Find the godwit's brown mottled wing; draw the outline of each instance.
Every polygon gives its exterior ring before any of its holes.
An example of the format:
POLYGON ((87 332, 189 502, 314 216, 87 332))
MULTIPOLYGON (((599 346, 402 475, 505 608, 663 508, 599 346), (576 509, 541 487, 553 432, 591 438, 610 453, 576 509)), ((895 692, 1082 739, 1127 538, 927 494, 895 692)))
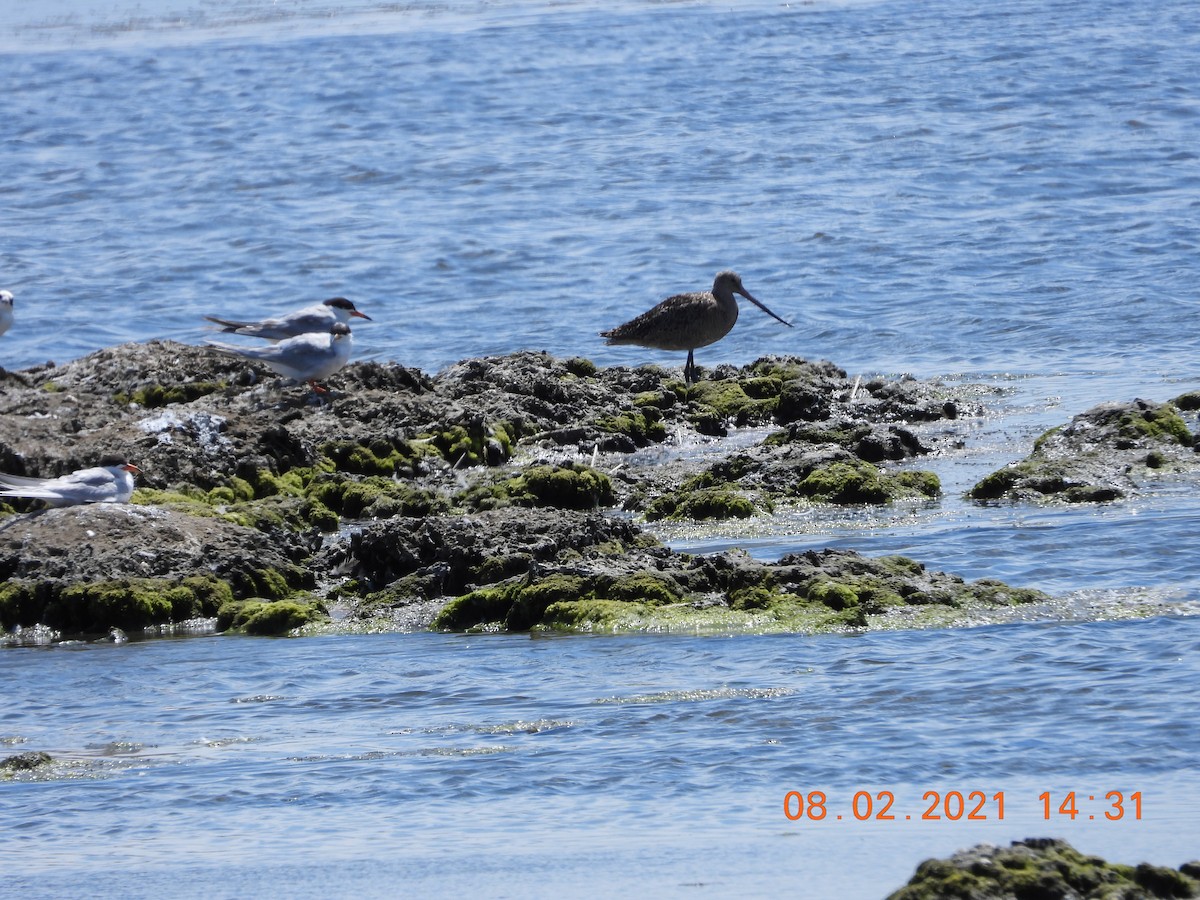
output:
POLYGON ((671 351, 692 350, 718 341, 730 331, 738 319, 738 307, 731 295, 724 303, 711 292, 693 292, 672 296, 630 321, 600 334, 610 346, 630 344, 671 351))
POLYGON ((785 325, 791 326, 746 291, 739 276, 735 272, 727 270, 717 274, 711 291, 684 294, 673 296, 629 322, 601 334, 609 344, 633 344, 664 350, 689 351, 684 371, 685 382, 695 382, 694 349, 714 343, 729 333, 738 318, 738 306, 734 295, 739 294, 785 325))

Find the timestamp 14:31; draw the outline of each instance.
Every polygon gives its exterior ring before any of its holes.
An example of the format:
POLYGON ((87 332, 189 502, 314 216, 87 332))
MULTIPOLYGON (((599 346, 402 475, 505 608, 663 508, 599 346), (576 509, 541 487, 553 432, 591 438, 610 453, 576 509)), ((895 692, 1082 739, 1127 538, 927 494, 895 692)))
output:
MULTIPOLYGON (((895 792, 888 790, 860 790, 841 800, 821 790, 799 791, 786 792, 783 805, 785 817, 792 821, 895 821, 899 820, 948 821, 1001 821, 1005 819, 1006 796, 1004 791, 961 790, 928 790, 923 793, 921 805, 906 812, 903 803, 898 808, 895 792)), ((1128 793, 1112 790, 1102 793, 1086 793, 1072 790, 1061 792, 1045 791, 1038 795, 1043 820, 1077 819, 1117 821, 1124 819, 1142 820, 1142 791, 1128 793)))

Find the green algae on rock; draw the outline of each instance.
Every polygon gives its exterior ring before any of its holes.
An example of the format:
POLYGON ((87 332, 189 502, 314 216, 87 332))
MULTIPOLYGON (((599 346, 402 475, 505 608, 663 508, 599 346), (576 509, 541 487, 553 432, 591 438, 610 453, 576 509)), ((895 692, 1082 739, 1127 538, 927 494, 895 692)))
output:
POLYGON ((518 474, 499 482, 481 483, 456 496, 455 502, 470 510, 492 509, 507 505, 555 507, 565 509, 588 510, 611 506, 615 500, 611 481, 607 475, 586 465, 569 462, 563 465, 540 464, 527 467, 518 474))
POLYGON ((640 608, 678 602, 682 597, 680 587, 669 580, 649 573, 638 572, 628 576, 555 574, 532 581, 513 582, 468 593, 449 603, 433 622, 433 628, 459 630, 492 622, 503 625, 504 630, 525 631, 539 624, 554 628, 564 618, 584 621, 584 608, 607 614, 615 610, 614 603, 633 603, 640 608), (556 614, 547 620, 547 611, 553 607, 556 614))
MULTIPOLYGON (((906 423, 953 417, 969 407, 937 386, 905 378, 853 380, 831 363, 769 356, 744 367, 718 366, 695 387, 657 366, 599 368, 584 358, 561 360, 536 351, 460 362, 431 377, 395 364, 355 363, 340 371, 324 398, 195 348, 166 341, 112 348, 61 367, 46 367, 5 393, 0 409, 0 462, 15 461, 28 475, 61 467, 100 447, 134 458, 143 469, 134 503, 122 510, 54 512, 0 519, 0 572, 12 581, 46 579, 60 592, 72 586, 114 599, 117 594, 88 587, 111 582, 164 585, 162 591, 127 591, 130 621, 181 614, 189 604, 171 592, 192 576, 209 575, 228 588, 227 608, 264 599, 307 607, 315 586, 354 622, 418 607, 430 620, 439 608, 474 593, 480 621, 535 628, 606 627, 640 620, 647 628, 861 627, 891 609, 941 603, 936 592, 826 571, 820 585, 803 586, 728 561, 673 555, 624 517, 594 514, 612 506, 689 520, 769 513, 781 498, 870 503, 936 494, 936 478, 928 473, 880 469, 875 463, 929 452, 906 423), (624 453, 698 431, 720 436, 732 425, 787 425, 785 437, 705 466, 700 457, 657 465, 674 450, 611 464, 601 453, 624 453), (28 531, 34 546, 61 548, 41 558, 16 548, 28 531), (55 526, 76 519, 69 539, 53 536, 55 526), (648 575, 666 584, 670 597, 652 588, 648 575)), ((309 616, 271 604, 257 613, 267 629, 309 616)), ((243 629, 253 616, 243 610, 228 619, 243 629)))
POLYGON ((1176 898, 1200 896, 1200 862, 1187 863, 1178 870, 1144 863, 1131 865, 1109 862, 1099 857, 1082 854, 1064 840, 1050 838, 1031 838, 1013 843, 1005 848, 984 844, 956 853, 948 859, 931 859, 921 863, 907 885, 889 895, 888 900, 939 900, 950 897, 972 898, 976 900, 1010 900, 1029 897, 1082 898, 1101 900, 1112 898, 1176 898))
POLYGON ((467 591, 448 602, 431 626, 449 630, 519 631, 579 629, 593 631, 620 627, 650 630, 693 630, 706 626, 725 630, 814 631, 869 627, 896 608, 939 606, 949 610, 992 608, 1048 600, 1040 591, 1013 588, 990 579, 968 584, 956 576, 927 571, 919 562, 902 557, 867 558, 850 551, 822 551, 788 555, 775 564, 761 563, 735 552, 696 557, 660 548, 630 548, 620 558, 604 557, 583 545, 549 555, 525 572, 467 591))
POLYGON ((103 633, 114 627, 132 629, 213 616, 229 600, 251 596, 281 598, 313 586, 312 574, 297 563, 311 555, 310 546, 287 529, 271 535, 228 522, 218 516, 198 516, 160 508, 132 505, 103 504, 55 509, 0 521, 0 627, 43 625, 68 633, 103 633))
POLYGON ((1138 400, 1129 402, 1100 404, 1074 417, 1069 424, 1048 430, 1037 439, 1029 456, 986 476, 968 491, 968 497, 977 500, 1034 500, 1053 499, 1074 503, 1114 501, 1139 491, 1139 479, 1168 472, 1186 472, 1200 469, 1200 458, 1193 448, 1195 439, 1175 404, 1138 400))
POLYGON ((715 520, 746 517, 775 511, 777 503, 789 500, 844 505, 889 503, 908 500, 928 500, 941 495, 941 485, 935 473, 921 470, 902 470, 893 475, 844 450, 826 445, 804 449, 769 441, 755 448, 720 460, 674 489, 660 492, 647 501, 631 493, 633 509, 643 504, 646 520, 715 520))
POLYGON ((450 507, 445 498, 430 489, 414 487, 405 482, 379 476, 369 476, 360 480, 353 480, 338 476, 326 476, 315 481, 306 492, 306 498, 335 513, 352 518, 389 518, 393 516, 420 516, 444 512, 450 507))
POLYGON ((222 630, 262 636, 286 634, 303 626, 328 619, 328 613, 321 601, 311 600, 302 603, 295 600, 281 600, 267 601, 255 599, 231 600, 220 607, 216 614, 218 628, 222 630))
MULTIPOLYGON (((646 507, 645 514, 647 521, 655 521, 663 519, 700 521, 709 520, 723 520, 733 518, 748 518, 760 512, 754 501, 739 492, 724 487, 689 487, 685 485, 681 490, 659 496, 646 507)), ((770 501, 762 501, 766 511, 771 511, 770 501)))
POLYGON ((134 629, 170 622, 215 616, 223 603, 231 601, 234 594, 228 584, 218 579, 199 575, 188 577, 177 583, 168 580, 147 578, 61 584, 48 581, 11 580, 0 586, 0 626, 5 628, 43 624, 65 633, 103 633, 111 628, 134 629))
POLYGON ((182 382, 168 385, 158 384, 150 384, 139 388, 130 395, 119 393, 114 396, 115 401, 123 404, 130 403, 149 409, 164 407, 173 404, 186 403, 223 389, 227 386, 225 382, 201 381, 199 382, 182 382))
POLYGON ((813 469, 794 489, 794 495, 802 498, 839 504, 880 503, 903 499, 936 497, 940 492, 940 482, 932 472, 902 472, 895 476, 886 475, 874 465, 865 461, 840 461, 813 469))

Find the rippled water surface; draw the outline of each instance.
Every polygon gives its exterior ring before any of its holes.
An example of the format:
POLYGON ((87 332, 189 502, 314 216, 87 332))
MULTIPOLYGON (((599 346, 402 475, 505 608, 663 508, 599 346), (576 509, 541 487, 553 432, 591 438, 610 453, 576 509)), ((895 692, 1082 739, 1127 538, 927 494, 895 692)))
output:
POLYGON ((993 468, 1024 455, 1038 433, 1103 400, 1168 399, 1195 388, 1200 8, 1189 0, 1159 2, 641 2, 285 0, 9 1, 0 22, 0 284, 17 294, 17 323, 0 340, 0 364, 11 370, 133 339, 203 340, 203 314, 265 315, 341 293, 377 320, 355 329, 356 355, 436 370, 463 357, 533 348, 615 364, 683 364, 670 353, 603 346, 595 332, 734 266, 755 295, 797 325, 789 331, 749 307, 726 340, 697 354, 702 367, 782 353, 831 359, 852 373, 913 374, 984 386, 985 417, 957 422, 963 450, 927 462, 947 487, 937 504, 872 511, 791 510, 748 531, 668 533, 674 545, 701 551, 738 545, 763 558, 821 545, 909 555, 968 578, 997 577, 1055 593, 1040 622, 852 637, 495 638, 407 635, 276 641, 212 638, 0 652, 0 753, 44 748, 61 759, 46 778, 0 782, 0 857, 6 886, 25 896, 456 894, 527 896, 566 892, 877 897, 904 882, 919 859, 980 841, 1064 834, 1087 852, 1174 865, 1200 856, 1195 684, 1200 625, 1194 540, 1200 517, 1195 480, 1163 481, 1134 501, 1075 509, 968 505, 960 493, 993 468), (1143 792, 1143 820, 1043 820, 1039 793, 1143 792), (920 821, 926 790, 1006 792, 1005 821, 920 821), (785 793, 825 789, 845 819, 794 823, 782 814, 785 793), (857 791, 892 791, 908 820, 858 823, 846 805, 857 791))
POLYGON ((4 652, 0 672, 21 688, 0 710, 0 730, 63 759, 45 781, 2 784, 6 888, 21 896, 120 896, 411 895, 558 896, 572 887, 600 895, 878 897, 905 881, 918 860, 973 842, 1061 834, 1090 852, 1177 864, 1195 855, 1200 653, 1200 617, 1120 623, 997 626, 958 632, 900 632, 854 637, 822 636, 546 638, 391 635, 282 640, 213 638, 4 652), (925 820, 929 791, 985 794, 983 821, 925 820), (826 819, 790 821, 783 811, 786 794, 815 790, 829 798, 826 819), (857 792, 893 794, 895 820, 856 821, 852 799, 857 792), (1040 794, 1075 790, 1083 812, 1047 823, 1040 794), (1107 820, 1109 791, 1142 794, 1142 819, 1107 820))

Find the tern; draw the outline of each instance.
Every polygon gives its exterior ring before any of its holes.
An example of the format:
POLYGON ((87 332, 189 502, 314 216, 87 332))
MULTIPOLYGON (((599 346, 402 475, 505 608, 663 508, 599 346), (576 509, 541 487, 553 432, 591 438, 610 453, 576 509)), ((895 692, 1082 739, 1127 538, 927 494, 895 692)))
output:
POLYGON ((261 362, 282 376, 309 383, 316 392, 324 394, 327 390, 318 384, 318 380, 326 378, 344 367, 348 362, 352 349, 352 338, 350 329, 345 323, 337 322, 324 334, 306 333, 285 339, 266 347, 242 347, 215 341, 208 341, 209 346, 224 354, 261 362))
POLYGON ((134 476, 141 472, 137 466, 121 460, 79 470, 54 478, 42 478, 19 476, 0 473, 0 496, 39 499, 56 508, 91 503, 128 503, 135 488, 134 476))
POLYGON ((314 305, 308 306, 277 318, 270 318, 255 322, 229 320, 207 315, 207 320, 220 325, 223 332, 262 338, 273 341, 279 341, 309 333, 329 333, 335 323, 348 324, 352 317, 372 321, 370 317, 356 309, 355 304, 346 298, 335 297, 314 305))
POLYGON ((670 351, 688 350, 687 362, 684 371, 685 383, 694 383, 697 378, 693 355, 694 349, 715 343, 729 333, 738 319, 739 309, 734 294, 740 295, 788 327, 794 327, 747 292, 738 273, 726 270, 717 274, 711 291, 687 293, 671 296, 632 320, 615 328, 600 333, 608 345, 635 345, 670 351))

